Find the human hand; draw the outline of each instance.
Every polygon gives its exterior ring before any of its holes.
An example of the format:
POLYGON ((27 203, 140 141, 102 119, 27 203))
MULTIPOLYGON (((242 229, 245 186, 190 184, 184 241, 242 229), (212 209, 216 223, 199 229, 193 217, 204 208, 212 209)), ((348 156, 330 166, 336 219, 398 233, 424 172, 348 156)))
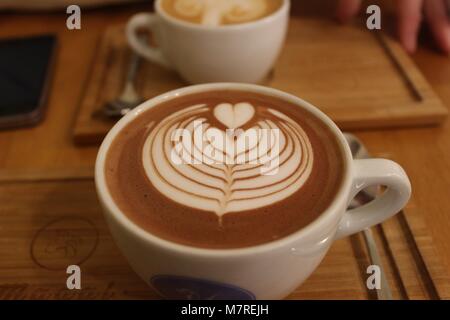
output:
MULTIPOLYGON (((450 23, 448 3, 446 0, 396 0, 396 5, 398 20, 398 35, 401 43, 407 52, 412 53, 416 51, 418 32, 423 19, 428 24, 432 32, 436 42, 440 49, 447 54, 450 54, 450 23)), ((361 0, 339 0, 336 12, 337 17, 341 22, 345 22, 357 14, 361 6, 361 0)))

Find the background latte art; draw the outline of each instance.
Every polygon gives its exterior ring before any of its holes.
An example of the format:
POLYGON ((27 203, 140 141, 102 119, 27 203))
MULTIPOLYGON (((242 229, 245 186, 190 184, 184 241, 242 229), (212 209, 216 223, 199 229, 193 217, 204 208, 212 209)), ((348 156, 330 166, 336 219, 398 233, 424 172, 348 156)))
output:
POLYGON ((203 104, 194 105, 175 112, 158 123, 152 122, 149 127, 142 154, 142 162, 146 175, 155 188, 173 201, 197 209, 215 212, 220 217, 226 213, 250 210, 270 205, 288 197, 300 189, 309 178, 313 165, 314 159, 312 147, 307 135, 299 124, 281 112, 264 106, 254 106, 250 103, 242 102, 233 105, 229 103, 220 103, 213 108, 203 104), (211 117, 224 126, 219 128, 210 122, 211 117), (231 129, 240 129, 234 135, 230 136, 231 129))
POLYGON ((218 26, 224 24, 233 24, 242 23, 255 20, 263 17, 275 11, 282 2, 279 0, 164 0, 163 6, 169 14, 173 15, 181 19, 190 21, 205 25, 214 26, 218 26))

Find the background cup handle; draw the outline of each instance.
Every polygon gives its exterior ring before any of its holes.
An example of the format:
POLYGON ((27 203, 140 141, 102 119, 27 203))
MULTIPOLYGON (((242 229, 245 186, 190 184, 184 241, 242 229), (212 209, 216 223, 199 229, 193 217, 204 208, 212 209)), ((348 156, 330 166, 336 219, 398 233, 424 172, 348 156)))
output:
POLYGON ((135 15, 131 18, 127 24, 126 29, 126 34, 129 45, 140 55, 157 64, 166 68, 171 68, 170 64, 163 54, 159 48, 151 47, 147 44, 139 40, 137 33, 138 29, 146 29, 151 32, 155 32, 159 18, 154 14, 144 13, 140 13, 135 15))
POLYGON ((410 197, 411 193, 411 184, 406 174, 401 166, 392 161, 384 159, 362 159, 360 160, 354 160, 354 176, 352 189, 349 200, 353 199, 359 192, 367 187, 377 185, 383 185, 387 187, 383 194, 370 202, 360 207, 353 209, 347 211, 341 219, 335 239, 338 239, 361 231, 364 229, 380 223, 399 212, 406 204, 410 197))

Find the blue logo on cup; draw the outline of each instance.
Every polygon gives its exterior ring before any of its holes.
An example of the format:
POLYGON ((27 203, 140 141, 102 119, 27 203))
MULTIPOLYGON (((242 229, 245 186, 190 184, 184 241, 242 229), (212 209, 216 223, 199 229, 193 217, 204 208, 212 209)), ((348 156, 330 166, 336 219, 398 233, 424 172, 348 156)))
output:
POLYGON ((166 275, 159 275, 154 277, 149 281, 153 287, 162 297, 170 299, 204 300, 255 300, 254 294, 246 290, 232 285, 206 280, 187 277, 166 275))

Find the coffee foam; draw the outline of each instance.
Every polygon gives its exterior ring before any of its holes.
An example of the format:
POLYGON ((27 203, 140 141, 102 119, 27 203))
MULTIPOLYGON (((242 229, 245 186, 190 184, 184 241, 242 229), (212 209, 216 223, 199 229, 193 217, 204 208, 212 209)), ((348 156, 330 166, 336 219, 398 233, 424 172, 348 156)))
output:
POLYGON ((256 107, 250 103, 242 102, 233 105, 225 102, 209 108, 206 104, 197 104, 178 111, 157 122, 153 122, 149 124, 142 152, 142 163, 149 181, 166 197, 180 204, 196 209, 214 212, 219 218, 227 213, 245 211, 261 208, 283 200, 299 190, 307 181, 312 171, 314 159, 312 146, 308 136, 299 124, 282 112, 263 106, 256 107), (224 126, 220 128, 209 121, 212 117, 224 126), (239 134, 229 136, 229 129, 240 129, 239 134), (180 131, 187 134, 176 137, 180 131))
POLYGON ((225 20, 229 23, 241 23, 254 20, 264 15, 269 9, 267 4, 267 0, 174 0, 173 5, 173 9, 176 14, 187 19, 191 19, 197 17, 201 17, 200 24, 207 26, 220 26, 225 20))

